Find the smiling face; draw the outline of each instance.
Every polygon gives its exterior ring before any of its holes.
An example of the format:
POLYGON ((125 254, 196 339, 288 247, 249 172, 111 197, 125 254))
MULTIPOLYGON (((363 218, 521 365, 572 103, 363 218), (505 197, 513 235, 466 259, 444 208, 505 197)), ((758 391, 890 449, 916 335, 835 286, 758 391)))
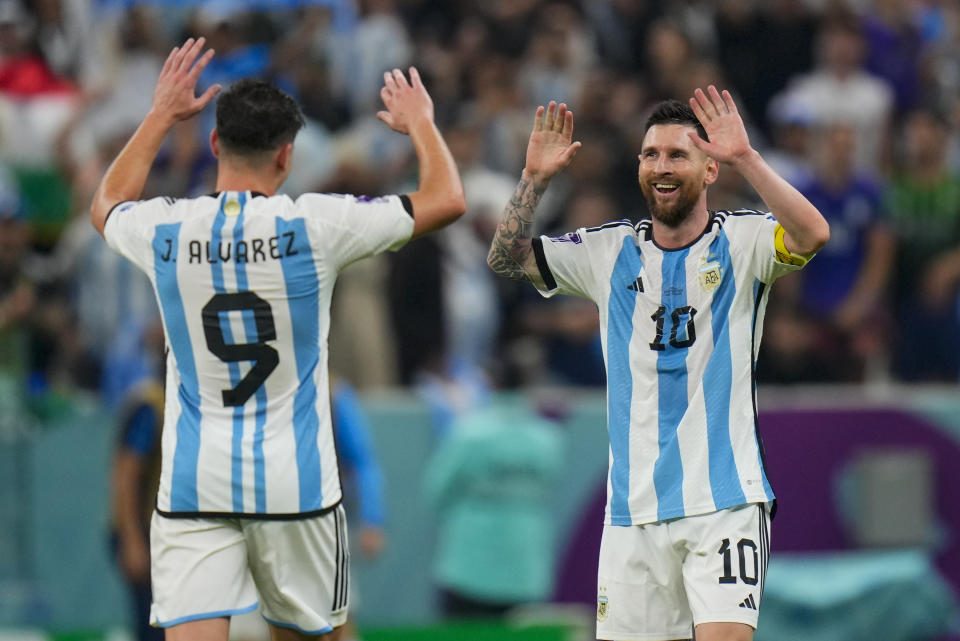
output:
POLYGON ((688 137, 688 132, 696 132, 694 127, 681 124, 659 124, 650 127, 645 136, 639 160, 638 181, 653 218, 669 227, 676 228, 690 217, 704 192, 706 186, 715 182, 718 174, 717 163, 696 147, 688 137))

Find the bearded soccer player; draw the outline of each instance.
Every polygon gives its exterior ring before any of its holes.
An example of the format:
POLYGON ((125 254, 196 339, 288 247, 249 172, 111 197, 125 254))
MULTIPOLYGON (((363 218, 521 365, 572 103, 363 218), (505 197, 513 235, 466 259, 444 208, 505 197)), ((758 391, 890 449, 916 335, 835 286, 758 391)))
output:
POLYGON ((534 211, 551 178, 570 163, 581 143, 573 142, 573 115, 564 104, 538 108, 520 184, 505 210, 487 260, 493 270, 506 277, 532 282, 545 298, 561 293, 589 298, 598 305, 608 384, 608 429, 610 449, 607 501, 598 575, 597 637, 612 640, 689 639, 694 629, 697 641, 749 641, 756 627, 769 551, 769 522, 775 499, 766 475, 755 404, 755 365, 770 286, 779 276, 802 267, 829 238, 829 225, 813 205, 771 169, 752 147, 731 95, 712 86, 705 92, 698 88, 688 104, 669 100, 658 105, 648 119, 639 160, 639 184, 652 216, 637 223, 618 221, 553 238, 533 236, 534 211), (760 195, 769 211, 709 211, 707 188, 716 181, 722 164, 740 173, 760 195))
POLYGON ((412 194, 371 198, 307 193, 295 199, 275 194, 290 172, 294 137, 304 122, 297 102, 270 84, 254 80, 239 80, 219 97, 210 145, 219 162, 215 194, 199 198, 138 200, 159 147, 173 125, 201 111, 218 94, 218 85, 196 97, 196 80, 213 55, 200 38, 172 50, 159 76, 150 112, 103 177, 92 206, 92 222, 110 246, 144 270, 153 282, 162 313, 168 353, 160 487, 151 526, 152 624, 166 628, 166 639, 227 641, 230 616, 260 608, 275 640, 337 636, 348 615, 349 557, 328 393, 327 344, 331 296, 338 272, 353 261, 403 244, 455 220, 465 209, 462 186, 452 157, 433 120, 433 104, 415 69, 385 73, 381 96, 387 108, 377 116, 395 130, 410 135, 419 163, 419 186, 412 194))

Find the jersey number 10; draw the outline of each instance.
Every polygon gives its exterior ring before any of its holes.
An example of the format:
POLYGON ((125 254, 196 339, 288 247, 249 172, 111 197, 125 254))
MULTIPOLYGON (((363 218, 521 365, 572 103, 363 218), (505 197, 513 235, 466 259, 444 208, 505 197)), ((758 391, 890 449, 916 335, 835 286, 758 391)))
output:
MULTIPOLYGON (((694 307, 686 305, 674 309, 671 315, 672 325, 669 336, 669 344, 676 348, 684 348, 692 346, 696 339, 694 317, 697 311, 694 307), (685 324, 685 338, 678 339, 678 332, 680 327, 685 324)), ((661 304, 651 318, 655 322, 656 332, 654 340, 649 345, 651 350, 662 351, 666 349, 664 342, 664 319, 666 312, 666 307, 661 304)))

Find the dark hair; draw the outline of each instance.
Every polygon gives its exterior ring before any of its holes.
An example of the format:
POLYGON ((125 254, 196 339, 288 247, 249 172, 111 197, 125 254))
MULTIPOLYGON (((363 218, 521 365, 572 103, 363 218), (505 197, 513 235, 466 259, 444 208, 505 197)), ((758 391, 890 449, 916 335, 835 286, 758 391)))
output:
POLYGON ((670 124, 688 125, 695 128, 702 139, 709 142, 707 134, 703 126, 697 118, 689 105, 678 100, 670 99, 657 104, 647 120, 644 129, 644 135, 653 125, 670 124))
POLYGON ((236 81, 219 97, 216 107, 216 126, 220 142, 230 152, 244 155, 273 150, 293 141, 297 133, 305 124, 301 110, 295 99, 285 92, 265 81, 249 78, 236 81))

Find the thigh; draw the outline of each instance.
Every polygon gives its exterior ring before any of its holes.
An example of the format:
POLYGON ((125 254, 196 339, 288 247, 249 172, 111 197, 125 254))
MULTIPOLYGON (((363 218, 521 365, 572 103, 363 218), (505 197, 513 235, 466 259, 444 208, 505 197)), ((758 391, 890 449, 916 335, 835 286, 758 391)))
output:
POLYGON ((683 566, 684 584, 695 624, 712 623, 740 623, 756 628, 770 551, 769 513, 767 507, 761 504, 752 504, 705 515, 683 519, 677 522, 676 538, 684 541, 688 550, 683 566))
POLYGON ((634 640, 655 640, 690 639, 692 627, 692 617, 683 588, 681 569, 683 555, 670 541, 666 525, 661 523, 642 526, 604 526, 598 575, 597 639, 634 640))
POLYGON ((151 609, 151 624, 164 628, 188 622, 230 616, 254 610, 257 606, 257 595, 247 564, 247 551, 242 533, 236 521, 224 519, 187 519, 163 517, 155 513, 151 523, 151 576, 153 591, 153 601, 151 609))
POLYGON ((308 635, 325 634, 346 622, 349 597, 349 556, 345 515, 342 505, 320 516, 288 521, 251 521, 243 524, 249 552, 249 565, 260 596, 263 616, 271 625, 296 631, 308 635))

